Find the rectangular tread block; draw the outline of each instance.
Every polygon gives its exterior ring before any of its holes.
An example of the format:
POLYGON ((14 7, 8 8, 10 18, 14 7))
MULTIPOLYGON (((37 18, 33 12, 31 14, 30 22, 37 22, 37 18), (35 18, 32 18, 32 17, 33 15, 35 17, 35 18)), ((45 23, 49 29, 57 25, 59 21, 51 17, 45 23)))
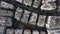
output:
POLYGON ((36 23, 37 18, 37 14, 36 13, 32 13, 32 17, 31 15, 29 23, 35 25, 36 23))
POLYGON ((13 5, 3 1, 1 1, 1 6, 0 7, 8 9, 14 9, 14 6, 13 5))
POLYGON ((29 30, 24 30, 24 34, 31 34, 31 31, 29 30))
POLYGON ((60 34, 60 30, 47 30, 48 34, 60 34))
POLYGON ((14 34, 14 29, 7 29, 6 32, 6 34, 14 34))
POLYGON ((22 15, 23 9, 22 9, 18 7, 17 8, 15 14, 15 18, 18 22, 19 21, 22 15))
POLYGON ((39 4, 40 4, 41 0, 34 0, 33 5, 33 7, 38 8, 39 4))
POLYGON ((22 18, 21 21, 22 22, 28 23, 28 19, 30 15, 30 11, 25 10, 22 18))
POLYGON ((14 0, 21 3, 22 3, 23 0, 14 0))
POLYGON ((42 31, 40 31, 40 34, 46 34, 46 32, 42 31))
POLYGON ((39 34, 39 31, 33 30, 32 34, 39 34))
POLYGON ((48 29, 55 30, 60 29, 60 16, 48 16, 48 18, 46 26, 48 29))
POLYGON ((12 26, 12 18, 6 17, 1 17, 0 15, 0 25, 3 26, 12 26))
POLYGON ((0 26, 0 34, 4 34, 5 32, 6 27, 2 26, 0 26))
POLYGON ((46 16, 44 15, 39 15, 37 26, 44 27, 46 16))
POLYGON ((23 4, 24 3, 26 5, 27 5, 31 6, 32 2, 32 0, 24 0, 23 4))
POLYGON ((14 12, 9 10, 4 10, 0 9, 0 16, 8 16, 12 17, 14 12))
POLYGON ((16 29, 15 32, 15 34, 22 34, 23 30, 24 29, 16 29))

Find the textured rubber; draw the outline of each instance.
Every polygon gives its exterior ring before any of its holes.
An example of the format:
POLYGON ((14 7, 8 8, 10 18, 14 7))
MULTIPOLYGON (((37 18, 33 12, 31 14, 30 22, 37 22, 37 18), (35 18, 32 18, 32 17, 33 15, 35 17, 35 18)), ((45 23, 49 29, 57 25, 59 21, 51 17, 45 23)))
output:
MULTIPOLYGON (((41 7, 42 4, 42 0, 38 0, 37 3, 36 0, 22 0, 20 1, 20 0, 0 0, 0 25, 6 27, 6 29, 5 29, 6 31, 5 32, 7 34, 9 33, 9 34, 19 34, 21 32, 21 34, 47 34, 47 28, 49 26, 49 24, 47 24, 47 21, 48 21, 48 16, 56 16, 59 15, 59 10, 56 9, 56 10, 51 10, 51 11, 48 11, 48 10, 41 10, 40 6, 41 7), (8 29, 12 29, 12 31, 8 29), (7 22, 7 23, 4 23, 7 22), (36 2, 36 3, 35 2, 36 2), (9 32, 8 31, 9 31, 9 32)), ((57 3, 57 2, 56 2, 57 3)), ((2 32, 1 33, 2 33, 2 32)))

